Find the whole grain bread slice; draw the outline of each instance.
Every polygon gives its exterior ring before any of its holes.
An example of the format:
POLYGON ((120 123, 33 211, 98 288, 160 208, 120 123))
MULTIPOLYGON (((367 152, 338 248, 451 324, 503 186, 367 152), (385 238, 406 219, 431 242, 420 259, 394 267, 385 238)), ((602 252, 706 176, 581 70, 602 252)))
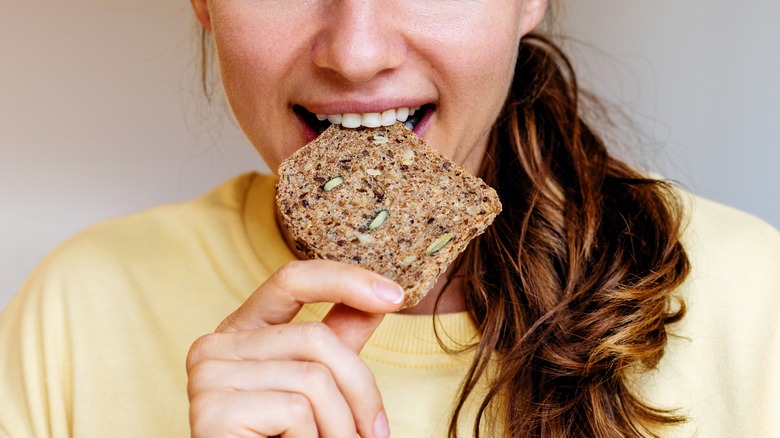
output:
POLYGON ((414 306, 432 289, 438 278, 475 237, 483 233, 501 210, 501 204, 495 191, 482 181, 428 146, 410 130, 399 123, 389 127, 348 129, 333 125, 316 139, 296 152, 279 166, 276 200, 279 216, 297 250, 313 259, 329 259, 363 266, 398 282, 406 291, 405 307, 414 306))

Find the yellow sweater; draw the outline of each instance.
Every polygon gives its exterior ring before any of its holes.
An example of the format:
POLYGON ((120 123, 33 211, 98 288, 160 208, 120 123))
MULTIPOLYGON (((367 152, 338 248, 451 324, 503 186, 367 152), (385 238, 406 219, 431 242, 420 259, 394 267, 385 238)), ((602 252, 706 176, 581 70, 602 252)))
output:
MULTIPOLYGON (((161 207, 94 226, 60 246, 42 262, 0 317, 0 437, 184 437, 189 436, 184 360, 190 344, 200 335, 210 332, 277 268, 293 257, 276 230, 273 209, 273 178, 247 174, 194 201, 161 207)), ((754 218, 708 201, 691 198, 691 215, 685 242, 695 270, 681 292, 689 307, 688 315, 677 325, 659 369, 638 379, 637 385, 647 398, 662 407, 680 407, 691 421, 663 435, 718 437, 780 435, 780 326, 777 315, 780 305, 780 233, 754 218)), ((444 436, 452 402, 470 359, 469 354, 454 356, 444 353, 435 341, 430 316, 388 315, 361 354, 376 376, 395 437, 444 436)), ((439 323, 454 343, 473 341, 477 331, 465 314, 443 315, 439 323)), ((322 318, 328 307, 314 304, 301 310, 299 321, 322 318)), ((461 430, 471 431, 468 415, 461 430)))

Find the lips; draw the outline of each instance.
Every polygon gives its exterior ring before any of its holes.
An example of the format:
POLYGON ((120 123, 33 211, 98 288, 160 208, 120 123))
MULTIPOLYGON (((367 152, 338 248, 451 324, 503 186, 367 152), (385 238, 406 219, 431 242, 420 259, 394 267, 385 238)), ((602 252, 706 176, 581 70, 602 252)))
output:
POLYGON ((294 106, 293 110, 315 137, 320 134, 332 124, 339 124, 346 128, 390 126, 398 121, 403 122, 408 129, 415 130, 420 122, 433 112, 435 107, 431 103, 414 108, 405 107, 389 109, 382 112, 364 113, 320 114, 313 113, 299 105, 294 106))

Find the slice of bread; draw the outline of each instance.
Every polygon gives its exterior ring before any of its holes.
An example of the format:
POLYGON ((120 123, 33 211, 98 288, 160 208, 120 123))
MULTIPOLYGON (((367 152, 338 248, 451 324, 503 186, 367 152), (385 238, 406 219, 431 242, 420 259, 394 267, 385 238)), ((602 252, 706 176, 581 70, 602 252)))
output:
POLYGON ((316 139, 296 152, 279 166, 276 200, 280 220, 298 251, 313 259, 329 259, 360 265, 398 282, 406 291, 405 308, 417 304, 434 286, 438 278, 475 237, 483 232, 502 209, 496 192, 482 181, 429 147, 411 131, 398 123, 390 127, 346 129, 334 124, 316 139))

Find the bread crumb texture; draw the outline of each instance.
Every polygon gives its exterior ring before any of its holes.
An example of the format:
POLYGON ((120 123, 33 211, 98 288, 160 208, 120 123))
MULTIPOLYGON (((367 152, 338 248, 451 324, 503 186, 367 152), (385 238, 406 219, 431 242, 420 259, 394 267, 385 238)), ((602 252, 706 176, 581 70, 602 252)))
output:
POLYGON ((416 305, 435 284, 437 279, 474 238, 483 233, 501 210, 501 204, 495 191, 481 180, 429 147, 411 131, 399 123, 389 127, 348 129, 333 125, 316 139, 296 152, 279 166, 276 199, 279 215, 298 251, 313 259, 329 259, 363 266, 399 283, 406 291, 405 307, 416 305))

